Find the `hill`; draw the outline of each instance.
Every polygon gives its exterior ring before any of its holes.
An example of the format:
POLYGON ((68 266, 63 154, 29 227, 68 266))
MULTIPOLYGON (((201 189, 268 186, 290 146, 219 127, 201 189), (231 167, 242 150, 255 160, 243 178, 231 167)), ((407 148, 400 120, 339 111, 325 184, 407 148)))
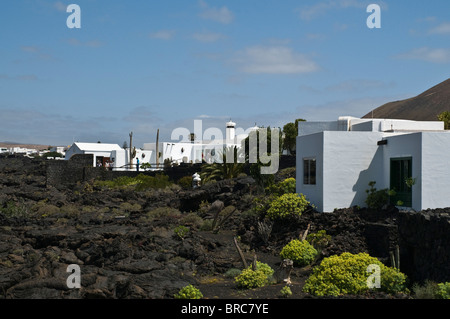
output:
POLYGON ((447 80, 433 87, 419 95, 418 96, 403 100, 390 102, 379 107, 370 112, 362 118, 381 118, 402 119, 428 121, 436 121, 439 114, 445 111, 450 111, 450 79, 447 80))

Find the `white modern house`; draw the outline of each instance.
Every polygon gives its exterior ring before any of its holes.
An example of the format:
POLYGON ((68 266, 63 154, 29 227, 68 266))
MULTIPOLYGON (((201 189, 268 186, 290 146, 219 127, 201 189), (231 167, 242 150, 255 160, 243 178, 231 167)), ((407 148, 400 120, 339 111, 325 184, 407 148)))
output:
POLYGON ((450 207, 450 131, 444 130, 444 122, 399 120, 393 119, 362 119, 351 117, 340 117, 337 121, 323 122, 300 122, 296 148, 297 184, 297 192, 303 194, 322 212, 331 212, 336 208, 345 208, 357 205, 365 208, 366 190, 370 188, 368 183, 375 180, 377 189, 394 189, 397 195, 391 199, 394 204, 401 201, 403 206, 417 210, 450 207))
POLYGON ((130 168, 130 164, 129 157, 130 159, 129 149, 123 149, 117 144, 95 143, 82 143, 76 142, 65 152, 65 159, 68 160, 75 154, 93 154, 93 166, 110 168, 114 170, 127 170, 131 169, 135 170, 138 164, 141 165, 145 163, 151 163, 152 152, 139 149, 136 148, 136 156, 132 159, 133 168, 130 168))

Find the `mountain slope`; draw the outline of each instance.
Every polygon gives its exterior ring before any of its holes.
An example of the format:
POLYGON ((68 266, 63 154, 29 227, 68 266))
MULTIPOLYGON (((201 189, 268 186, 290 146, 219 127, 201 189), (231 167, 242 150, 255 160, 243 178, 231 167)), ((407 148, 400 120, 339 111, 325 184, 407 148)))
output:
POLYGON ((379 107, 373 110, 373 114, 370 112, 362 118, 380 118, 403 119, 411 120, 436 121, 439 114, 445 111, 450 111, 450 79, 449 79, 437 85, 415 97, 399 101, 390 102, 379 107))

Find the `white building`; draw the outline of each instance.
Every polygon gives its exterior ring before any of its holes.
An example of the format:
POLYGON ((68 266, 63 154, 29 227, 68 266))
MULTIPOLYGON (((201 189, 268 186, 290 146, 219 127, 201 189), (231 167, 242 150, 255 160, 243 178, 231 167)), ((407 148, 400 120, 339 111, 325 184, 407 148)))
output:
MULTIPOLYGON (((236 123, 230 121, 226 123, 225 139, 219 129, 206 130, 201 137, 196 137, 187 142, 163 142, 158 144, 159 162, 162 165, 166 159, 173 163, 202 163, 203 161, 207 163, 222 162, 222 156, 224 148, 236 147, 238 150, 242 148, 242 143, 248 135, 249 131, 256 129, 256 126, 245 131, 241 129, 236 129, 236 123)), ((152 151, 152 157, 151 162, 156 164, 156 143, 145 143, 142 149, 152 151)))
POLYGON ((110 168, 114 170, 123 170, 136 169, 138 164, 141 165, 145 163, 150 163, 152 152, 139 149, 136 149, 136 155, 132 161, 133 166, 131 168, 129 158, 130 158, 129 149, 123 149, 117 144, 93 143, 82 143, 76 142, 65 152, 65 159, 68 160, 75 154, 93 154, 93 166, 110 168))
POLYGON ((398 195, 391 199, 395 205, 398 201, 403 202, 403 206, 410 207, 417 211, 429 208, 450 207, 450 197, 448 193, 450 188, 450 132, 444 130, 444 123, 385 119, 363 119, 348 117, 341 117, 337 121, 327 122, 300 122, 296 148, 297 184, 297 192, 302 193, 322 212, 331 212, 336 208, 345 208, 357 205, 364 207, 370 182, 375 180, 377 189, 394 189, 398 195), (406 179, 414 183, 410 188, 406 183, 406 179))
POLYGON ((39 151, 36 149, 32 149, 20 147, 12 147, 10 148, 9 149, 9 153, 14 154, 18 154, 22 155, 29 156, 36 154, 39 154, 39 151))
POLYGON ((48 151, 52 152, 56 152, 62 155, 63 156, 65 156, 65 154, 67 147, 65 146, 56 146, 54 147, 53 147, 48 151))

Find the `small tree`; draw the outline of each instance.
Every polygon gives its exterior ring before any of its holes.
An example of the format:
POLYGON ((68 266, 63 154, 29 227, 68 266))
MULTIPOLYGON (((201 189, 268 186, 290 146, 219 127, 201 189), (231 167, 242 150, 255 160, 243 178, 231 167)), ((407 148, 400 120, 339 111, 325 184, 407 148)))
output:
POLYGON ((295 152, 296 140, 297 135, 298 137, 298 123, 306 120, 302 119, 296 119, 295 122, 291 122, 284 125, 283 130, 283 149, 288 150, 291 154, 295 152))
POLYGON ((445 130, 449 130, 450 128, 450 112, 448 111, 444 111, 438 115, 438 120, 444 122, 444 128, 445 130))
POLYGON ((283 140, 283 149, 287 150, 291 155, 294 151, 296 143, 297 131, 297 130, 294 123, 287 123, 283 128, 283 135, 284 133, 283 140))

